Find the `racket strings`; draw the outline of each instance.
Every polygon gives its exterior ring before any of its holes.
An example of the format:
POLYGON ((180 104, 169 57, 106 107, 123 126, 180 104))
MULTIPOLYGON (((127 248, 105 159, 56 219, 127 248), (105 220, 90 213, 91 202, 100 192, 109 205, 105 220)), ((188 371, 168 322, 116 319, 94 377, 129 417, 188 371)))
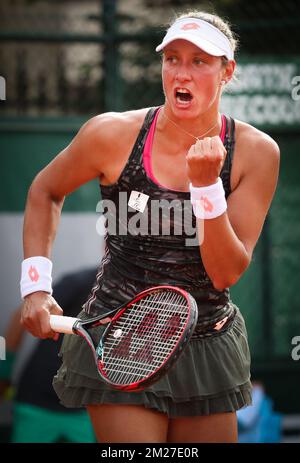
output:
MULTIPOLYGON (((153 338, 153 334, 150 329, 157 323, 153 323, 153 318, 154 317, 149 317, 149 313, 151 314, 151 310, 156 309, 155 316, 156 314, 156 322, 158 321, 157 318, 159 313, 160 318, 159 322, 161 326, 166 327, 165 321, 170 318, 174 313, 174 304, 176 304, 176 300, 172 301, 173 310, 164 311, 163 313, 158 311, 162 306, 153 297, 153 300, 148 304, 143 302, 142 304, 137 303, 130 308, 130 312, 125 312, 123 316, 117 321, 114 326, 114 330, 121 329, 125 332, 129 330, 132 332, 138 328, 137 335, 135 338, 135 341, 140 344, 140 340, 143 339, 148 340, 153 338), (133 308, 136 309, 134 314, 133 312, 133 308), (145 315, 145 309, 147 310, 145 315), (163 314, 164 318, 161 318, 163 314), (149 318, 151 319, 149 324, 149 318)), ((186 306, 181 307, 185 309, 183 313, 186 313, 186 306)), ((116 339, 113 339, 114 344, 115 343, 116 339)))
POLYGON ((182 294, 172 291, 162 291, 153 293, 137 301, 118 318, 109 329, 105 338, 102 360, 104 367, 104 373, 110 381, 116 384, 127 384, 138 381, 148 376, 159 368, 166 360, 174 349, 180 337, 185 325, 188 312, 188 302, 182 294))
MULTIPOLYGON (((154 320, 157 316, 153 317, 153 313, 149 318, 150 310, 158 307, 158 302, 156 296, 152 295, 146 300, 140 301, 130 308, 132 318, 134 314, 132 309, 135 308, 140 316, 140 325, 138 329, 138 336, 132 339, 133 328, 130 327, 130 331, 123 339, 118 348, 114 348, 115 341, 111 347, 113 350, 108 354, 113 354, 112 358, 110 362, 106 361, 106 371, 109 365, 111 375, 110 380, 116 383, 123 383, 137 381, 141 376, 150 375, 153 368, 160 360, 160 356, 153 356, 153 346, 152 348, 153 335, 145 337, 145 331, 149 332, 153 325, 154 320), (143 341, 141 344, 141 338, 143 341)), ((130 321, 128 315, 123 327, 123 332, 125 327, 129 328, 130 321)), ((121 320, 119 320, 118 326, 122 326, 121 320)))
MULTIPOLYGON (((117 319, 113 326, 114 331, 117 329, 122 329, 123 332, 133 331, 140 326, 139 332, 142 338, 142 334, 146 335, 146 330, 150 328, 150 325, 145 323, 145 318, 156 306, 156 309, 160 309, 163 303, 166 304, 165 302, 156 301, 152 295, 145 300, 139 301, 131 306, 129 312, 128 310, 123 313, 121 317, 117 319), (142 328, 140 325, 144 319, 144 328, 143 333, 141 332, 142 328)), ((164 307, 166 318, 169 314, 170 317, 174 312, 174 310, 167 311, 164 307)), ((117 340, 113 339, 111 340, 115 342, 117 340)))

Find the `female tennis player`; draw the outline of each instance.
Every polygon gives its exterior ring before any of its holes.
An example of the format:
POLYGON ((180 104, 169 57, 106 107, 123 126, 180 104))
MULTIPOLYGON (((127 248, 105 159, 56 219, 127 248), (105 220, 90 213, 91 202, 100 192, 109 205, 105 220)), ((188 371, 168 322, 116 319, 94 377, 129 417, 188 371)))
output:
POLYGON ((122 304, 144 289, 159 285, 177 286, 189 292, 196 300, 199 314, 196 329, 184 352, 166 375, 142 391, 128 392, 114 390, 99 379, 89 347, 79 336, 66 335, 62 346, 63 364, 54 380, 54 387, 62 403, 68 407, 87 407, 99 442, 237 442, 236 410, 251 404, 250 361, 246 331, 242 315, 230 298, 229 287, 237 282, 249 265, 276 187, 279 167, 279 147, 268 135, 245 123, 219 113, 220 99, 224 88, 233 77, 236 63, 234 57, 236 42, 228 24, 217 16, 199 12, 192 12, 177 18, 169 28, 157 51, 162 53, 162 78, 165 100, 161 107, 98 115, 87 122, 72 141, 34 180, 28 194, 24 226, 24 260, 22 264, 21 292, 24 299, 23 324, 36 337, 55 337, 49 322, 50 314, 63 314, 62 310, 51 296, 51 249, 65 196, 93 178, 99 178, 103 200, 115 206, 106 217, 107 222, 116 219, 116 226, 107 226, 106 251, 98 270, 93 289, 80 315, 81 319, 96 316, 122 304), (191 230, 197 229, 198 245, 191 241, 191 230), (191 226, 187 226, 189 212, 193 212, 191 226))

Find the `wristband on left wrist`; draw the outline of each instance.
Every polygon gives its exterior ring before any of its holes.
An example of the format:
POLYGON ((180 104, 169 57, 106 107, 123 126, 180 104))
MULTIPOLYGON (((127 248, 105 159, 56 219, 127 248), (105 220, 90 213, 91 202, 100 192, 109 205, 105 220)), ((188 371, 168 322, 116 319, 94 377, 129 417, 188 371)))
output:
POLYGON ((227 203, 225 197, 225 193, 222 180, 219 176, 217 183, 204 187, 195 187, 190 183, 191 202, 192 204, 194 213, 197 218, 206 219, 212 219, 217 217, 221 215, 226 211, 227 207, 227 203))

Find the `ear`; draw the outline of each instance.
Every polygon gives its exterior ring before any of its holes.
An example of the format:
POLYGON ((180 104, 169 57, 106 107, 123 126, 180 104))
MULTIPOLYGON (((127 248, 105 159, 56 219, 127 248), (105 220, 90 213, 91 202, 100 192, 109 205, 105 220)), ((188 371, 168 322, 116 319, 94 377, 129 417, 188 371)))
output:
POLYGON ((234 60, 230 60, 226 65, 226 67, 224 67, 222 79, 223 80, 227 83, 232 79, 236 66, 236 61, 234 60))

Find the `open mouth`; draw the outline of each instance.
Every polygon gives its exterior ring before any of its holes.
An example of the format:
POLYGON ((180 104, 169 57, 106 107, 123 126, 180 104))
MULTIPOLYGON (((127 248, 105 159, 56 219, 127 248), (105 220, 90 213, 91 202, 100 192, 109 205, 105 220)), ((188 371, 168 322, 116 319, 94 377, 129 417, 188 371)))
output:
POLYGON ((183 88, 178 88, 176 89, 175 90, 175 96, 178 103, 189 103, 193 98, 192 94, 187 89, 183 88))

